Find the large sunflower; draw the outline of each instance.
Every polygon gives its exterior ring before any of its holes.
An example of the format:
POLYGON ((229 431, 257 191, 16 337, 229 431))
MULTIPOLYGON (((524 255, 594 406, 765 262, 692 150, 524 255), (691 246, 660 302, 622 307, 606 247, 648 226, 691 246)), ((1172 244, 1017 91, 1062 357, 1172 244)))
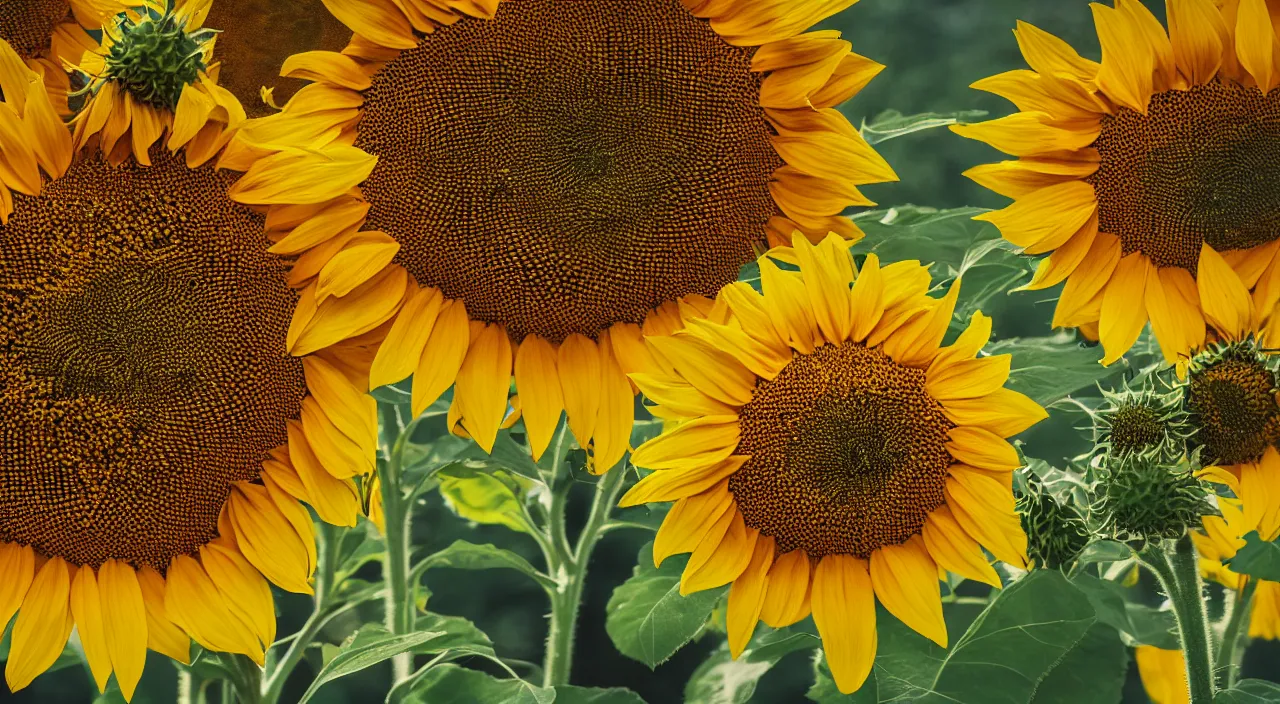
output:
POLYGON ((635 392, 624 373, 644 370, 641 334, 679 320, 676 303, 692 295, 713 295, 765 246, 799 230, 812 237, 860 235, 841 211, 866 202, 855 186, 894 178, 893 172, 834 107, 859 89, 882 67, 853 53, 836 31, 800 32, 856 0, 761 1, 619 0, 580 3, 555 0, 324 0, 357 35, 345 53, 309 52, 288 59, 282 74, 316 81, 298 92, 281 114, 254 121, 241 132, 225 164, 251 167, 233 193, 240 202, 272 205, 279 253, 298 256, 293 279, 304 290, 289 345, 300 356, 374 330, 386 336, 373 367, 373 386, 413 377, 413 406, 419 412, 456 382, 454 416, 483 447, 490 448, 507 411, 513 373, 533 453, 543 453, 563 411, 578 442, 592 451, 591 468, 604 472, 623 456, 630 436, 635 392))
POLYGON ((1014 32, 1031 70, 1009 71, 973 84, 1010 100, 1023 112, 981 124, 952 127, 958 133, 984 142, 1021 159, 977 167, 966 173, 977 182, 1017 201, 1007 208, 978 217, 998 225, 1005 238, 1030 254, 1047 254, 1028 288, 1041 289, 1066 281, 1052 324, 1087 327, 1095 324, 1109 364, 1126 353, 1149 320, 1167 361, 1174 363, 1205 343, 1207 323, 1217 337, 1233 339, 1256 327, 1258 314, 1272 309, 1280 297, 1280 97, 1279 0, 1168 0, 1169 33, 1139 0, 1116 0, 1116 8, 1091 4, 1103 52, 1101 64, 1082 58, 1063 41, 1024 22, 1014 32))
POLYGON ((938 581, 939 567, 998 587, 1001 583, 979 544, 1004 561, 1025 567, 1027 542, 1015 510, 1010 473, 1021 464, 1017 451, 1006 440, 1047 416, 1029 397, 1003 387, 1009 372, 1010 356, 976 356, 990 336, 991 320, 978 313, 952 346, 940 346, 952 318, 959 282, 940 300, 925 295, 931 283, 927 269, 914 260, 881 267, 873 254, 856 274, 845 244, 833 236, 814 246, 798 235, 793 248, 777 248, 770 255, 799 263, 799 272, 781 269, 769 256, 760 260, 763 296, 744 283, 723 289, 711 314, 672 336, 646 339, 666 373, 631 375, 661 416, 677 425, 635 450, 634 464, 655 470, 624 495, 622 505, 676 500, 654 541, 655 562, 677 553, 693 553, 680 581, 682 594, 731 583, 727 618, 731 653, 740 654, 759 620, 780 628, 813 614, 835 681, 843 693, 858 690, 870 670, 876 649, 875 600, 913 629, 945 647, 947 640, 938 581))
POLYGON ((85 29, 100 29, 104 20, 123 10, 124 3, 117 0, 0 0, 0 40, 8 42, 30 69, 42 76, 55 108, 60 115, 69 115, 68 94, 71 88, 70 80, 63 63, 77 61, 83 52, 96 44, 85 29))
POLYGON ((127 699, 138 684, 148 648, 186 663, 191 639, 210 649, 242 653, 261 663, 275 633, 270 583, 292 592, 308 592, 316 558, 308 502, 327 522, 354 525, 360 504, 351 476, 371 468, 377 413, 359 372, 320 356, 301 361, 287 354, 284 342, 297 294, 288 286, 286 267, 266 251, 263 216, 226 198, 236 175, 209 167, 190 168, 180 154, 157 144, 150 148, 150 167, 129 158, 117 168, 96 145, 79 152, 46 93, 42 81, 5 42, 0 42, 0 88, 4 93, 0 134, 29 134, 33 141, 0 141, 0 430, 0 625, 14 620, 5 674, 10 689, 22 689, 56 660, 74 627, 99 689, 113 672, 127 699))
POLYGON ((352 32, 325 9, 321 0, 177 0, 177 6, 193 14, 202 25, 219 29, 216 44, 218 82, 236 96, 250 117, 259 117, 272 113, 271 104, 286 102, 305 82, 295 78, 281 78, 279 74, 282 63, 293 54, 310 50, 341 51, 352 38, 352 32))

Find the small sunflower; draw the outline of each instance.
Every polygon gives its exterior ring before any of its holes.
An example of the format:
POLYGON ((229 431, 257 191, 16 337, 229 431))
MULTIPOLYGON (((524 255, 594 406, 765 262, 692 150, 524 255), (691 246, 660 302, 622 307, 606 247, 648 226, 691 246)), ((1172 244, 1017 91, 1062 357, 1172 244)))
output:
POLYGON ((316 555, 308 502, 326 522, 353 526, 360 508, 352 476, 372 470, 377 412, 360 371, 320 356, 300 361, 287 353, 284 343, 297 294, 288 284, 286 266, 265 250, 264 217, 226 197, 237 175, 208 166, 190 168, 179 152, 151 144, 147 167, 130 158, 117 167, 98 147, 77 151, 42 82, 7 44, 0 41, 0 121, 19 121, 0 132, 32 134, 33 142, 0 142, 0 429, 0 624, 14 619, 5 676, 11 691, 23 688, 58 659, 73 626, 100 691, 113 673, 126 699, 133 696, 149 649, 187 663, 192 639, 209 649, 245 654, 260 663, 276 632, 270 583, 290 592, 309 592, 316 555))
POLYGON ((833 232, 852 239, 861 235, 841 211, 868 203, 856 186, 897 178, 835 107, 863 87, 882 67, 853 53, 837 31, 801 32, 856 0, 807 0, 798 3, 676 0, 324 0, 327 7, 357 34, 343 54, 314 51, 290 57, 281 74, 315 81, 297 93, 281 114, 253 121, 240 134, 226 164, 249 169, 233 195, 243 203, 273 206, 277 253, 298 256, 293 279, 304 289, 289 348, 297 355, 311 354, 355 335, 378 333, 386 338, 373 365, 373 386, 413 376, 413 406, 419 412, 455 383, 455 418, 483 448, 491 448, 508 409, 513 376, 533 454, 542 455, 563 412, 596 473, 610 469, 625 453, 632 425, 635 390, 624 374, 648 369, 641 335, 677 328, 697 296, 712 296, 770 243, 788 242, 795 230, 817 239, 833 232))
POLYGON ((1224 466, 1238 475, 1242 466, 1260 461, 1266 449, 1280 446, 1280 377, 1276 370, 1276 357, 1268 358, 1253 337, 1243 341, 1215 346, 1191 359, 1187 381, 1184 385, 1184 403, 1189 414, 1193 445, 1199 448, 1203 462, 1224 466))
POLYGON ((325 9, 322 0, 295 0, 271 2, 260 0, 178 0, 176 6, 191 14, 200 25, 219 29, 219 34, 214 39, 217 62, 216 67, 218 83, 229 90, 242 103, 249 117, 260 117, 273 113, 272 104, 286 101, 306 83, 296 78, 281 78, 279 74, 282 63, 293 54, 311 50, 341 51, 352 38, 352 32, 325 9))
MULTIPOLYGON (((1275 489, 1280 483, 1280 455, 1275 448, 1269 448, 1260 461, 1243 466, 1233 473, 1211 468, 1206 478, 1221 483, 1229 489, 1233 498, 1219 497, 1218 506, 1222 515, 1203 517, 1203 532, 1191 534, 1199 555, 1202 574, 1231 589, 1239 590, 1245 586, 1248 577, 1232 572, 1223 562, 1231 559, 1245 543, 1244 536, 1255 530, 1263 541, 1272 541, 1280 536, 1280 495, 1275 489)), ((1249 637, 1280 640, 1280 583, 1261 580, 1256 585, 1250 614, 1249 637)))
POLYGON ((1175 363, 1204 344, 1209 331, 1230 341, 1257 327, 1259 315, 1273 309, 1280 298, 1280 95, 1280 50, 1274 20, 1280 20, 1279 0, 1168 0, 1169 33, 1139 0, 1116 0, 1115 7, 1091 4, 1102 48, 1101 64, 1082 58, 1064 41, 1021 21, 1014 33, 1031 70, 1010 71, 976 82, 973 87, 1010 99, 1022 112, 989 122, 952 127, 959 134, 982 141, 1020 159, 976 167, 966 175, 1016 203, 978 218, 997 224, 1005 238, 1031 255, 1046 254, 1028 288, 1041 289, 1066 281, 1054 315, 1053 326, 1082 327, 1095 323, 1109 365, 1130 349, 1149 320, 1167 362, 1175 363))
POLYGON ((215 32, 203 29, 199 17, 191 14, 192 8, 169 11, 157 0, 148 0, 147 4, 116 16, 104 25, 102 41, 83 54, 76 67, 85 80, 85 104, 74 121, 74 138, 77 151, 94 139, 112 164, 119 165, 131 155, 142 165, 148 165, 151 146, 168 134, 165 144, 170 150, 184 149, 188 165, 196 168, 221 152, 246 116, 240 102, 207 72, 211 61, 215 32))
POLYGON ((77 61, 84 52, 97 44, 85 30, 100 29, 104 21, 123 10, 125 3, 114 0, 0 0, 0 40, 8 42, 31 70, 42 76, 58 115, 69 115, 68 94, 71 89, 70 78, 64 68, 65 63, 77 61))
POLYGON ((978 312, 953 345, 941 347, 960 288, 957 280, 941 300, 926 296, 931 276, 917 261, 881 267, 873 254, 856 274, 845 243, 833 235, 814 246, 797 234, 793 248, 777 248, 761 261, 763 296, 743 282, 723 288, 710 315, 671 336, 646 338, 664 373, 631 376, 673 428, 635 450, 633 463, 654 470, 623 497, 622 505, 676 501, 654 540, 656 562, 676 553, 693 553, 680 581, 682 594, 731 583, 727 621, 732 654, 741 654, 759 619, 779 628, 813 614, 837 685, 845 693, 859 689, 871 668, 876 648, 875 599, 909 627, 945 647, 947 640, 940 596, 939 567, 998 587, 1001 583, 979 544, 1002 560, 1025 568, 1027 540, 1015 511, 1011 472, 1022 464, 1016 449, 1006 440, 1047 416, 1029 397, 1003 387, 1010 369, 1010 356, 976 356, 988 340, 992 321, 978 312), (783 270, 771 257, 799 263, 799 271, 783 270))

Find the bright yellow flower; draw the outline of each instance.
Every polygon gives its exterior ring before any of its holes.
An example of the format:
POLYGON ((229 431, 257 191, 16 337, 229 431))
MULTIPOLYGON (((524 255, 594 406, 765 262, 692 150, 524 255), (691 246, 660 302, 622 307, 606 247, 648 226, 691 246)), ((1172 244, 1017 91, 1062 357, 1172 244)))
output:
POLYGON ((1004 561, 1025 568, 1027 540, 1015 511, 1010 475, 1022 462, 1007 440, 1047 416, 1030 398, 1006 388, 1010 356, 977 356, 991 332, 991 320, 978 312, 953 345, 942 347, 959 291, 958 280, 941 300, 928 297, 930 273, 915 260, 881 267, 873 254, 856 274, 845 243, 833 235, 814 246, 798 235, 792 248, 778 248, 760 260, 763 296, 743 282, 724 288, 705 319, 693 319, 674 336, 646 338, 660 371, 631 377, 655 406, 654 414, 679 424, 634 451, 635 465, 654 470, 623 497, 622 505, 675 500, 654 542, 656 562, 676 553, 693 553, 680 581, 682 594, 731 583, 727 618, 731 653, 741 653, 759 620, 780 628, 813 614, 837 685, 845 693, 859 689, 872 666, 876 649, 875 598, 904 623, 945 648, 947 640, 938 580, 940 568, 999 587, 1001 582, 979 545, 1004 561), (773 260, 798 263, 799 272, 783 268, 773 260))
POLYGON ((1189 690, 1185 658, 1180 650, 1169 650, 1143 645, 1135 648, 1135 658, 1144 687, 1153 704, 1187 704, 1189 700, 1189 690))
POLYGON ((628 449, 635 392, 625 373, 647 370, 641 336, 680 324, 679 303, 714 294, 770 243, 787 242, 796 230, 818 239, 833 231, 851 239, 861 235, 841 211, 868 202, 856 186, 896 177, 835 107, 856 92, 883 67, 855 54, 836 31, 801 32, 856 0, 803 0, 792 2, 669 0, 326 0, 326 6, 357 33, 343 54, 309 51, 286 60, 282 75, 316 81, 297 93, 281 113, 247 125, 224 164, 249 169, 233 195, 242 202, 270 206, 277 253, 298 257, 292 278, 304 291, 289 343, 293 354, 307 355, 363 333, 385 338, 372 368, 375 387, 413 376, 413 407, 419 413, 453 385, 456 420, 483 448, 491 448, 508 409, 513 376, 533 453, 542 455, 563 412, 596 473, 610 469, 628 449))
POLYGON ((1169 32, 1139 0, 1116 0, 1115 7, 1091 4, 1102 49, 1101 64, 1083 58, 1063 41, 1024 22, 1014 32, 1031 70, 1015 70, 981 80, 973 86, 1011 100, 1022 112, 989 122, 952 128, 1020 159, 976 167, 966 173, 977 182, 1017 201, 1007 208, 978 217, 997 225, 1006 239, 1032 255, 1047 254, 1028 288, 1043 289, 1067 281, 1054 315, 1054 326, 1095 327, 1109 365, 1132 346, 1149 320, 1167 361, 1173 364, 1204 344, 1206 338, 1237 340, 1269 316, 1280 298, 1280 147, 1275 127, 1280 117, 1280 51, 1276 51, 1280 0, 1181 0, 1168 0, 1169 32))
POLYGON ((69 115, 68 94, 71 84, 63 62, 76 62, 84 52, 97 44, 85 30, 99 29, 104 21, 122 10, 125 4, 116 0, 0 0, 0 40, 8 42, 31 70, 42 76, 55 108, 60 115, 69 115))
POLYGON ((11 690, 24 688, 58 658, 74 625, 99 690, 113 673, 126 698, 133 696, 149 648, 187 663, 192 638, 208 649, 243 653, 261 664, 276 632, 270 582, 291 592, 308 592, 317 557, 307 503, 327 522, 354 526, 361 502, 351 477, 373 471, 377 407, 364 391, 368 378, 339 360, 288 356, 284 341, 298 294, 288 285, 286 266, 266 251, 263 216, 226 197, 237 175, 208 166, 190 168, 177 150, 151 144, 147 167, 130 158, 117 168, 97 146, 77 151, 40 78, 4 41, 0 44, 0 264, 0 576, 0 624, 14 619, 5 676, 11 690))

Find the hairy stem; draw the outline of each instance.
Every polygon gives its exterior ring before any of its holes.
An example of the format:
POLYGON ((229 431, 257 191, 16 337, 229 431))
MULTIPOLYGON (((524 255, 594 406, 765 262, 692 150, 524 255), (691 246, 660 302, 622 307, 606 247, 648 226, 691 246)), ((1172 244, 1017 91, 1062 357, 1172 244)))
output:
POLYGON ((1159 544, 1151 545, 1140 553, 1143 562, 1158 578, 1170 599, 1178 626, 1180 640, 1186 662, 1190 704, 1212 704, 1215 688, 1211 650, 1211 642, 1196 553, 1189 536, 1184 536, 1176 542, 1171 560, 1166 548, 1159 544))
MULTIPOLYGON (((384 536, 386 548, 384 560, 385 598, 385 616, 387 630, 394 634, 409 634, 414 629, 414 614, 413 591, 410 579, 411 509, 402 487, 403 475, 403 456, 408 434, 397 407, 379 407, 383 416, 384 452, 386 459, 380 477, 380 486, 385 522, 384 536)), ((393 684, 408 678, 412 672, 412 654, 404 653, 393 657, 393 684)))
POLYGON ((1244 652, 1243 641, 1247 641, 1247 630, 1243 626, 1248 623, 1252 597, 1257 585, 1256 579, 1249 579, 1241 589, 1235 593, 1231 608, 1230 616, 1226 624, 1215 662, 1215 668, 1219 688, 1228 689, 1235 684, 1239 670, 1240 660, 1244 652))
POLYGON ((564 525, 568 491, 554 491, 551 518, 552 549, 547 555, 549 572, 559 585, 550 593, 551 603, 550 625, 544 663, 544 687, 568 684, 570 679, 577 620, 591 556, 614 506, 625 479, 624 464, 608 472, 597 481, 595 495, 586 524, 578 538, 576 545, 570 548, 564 525))

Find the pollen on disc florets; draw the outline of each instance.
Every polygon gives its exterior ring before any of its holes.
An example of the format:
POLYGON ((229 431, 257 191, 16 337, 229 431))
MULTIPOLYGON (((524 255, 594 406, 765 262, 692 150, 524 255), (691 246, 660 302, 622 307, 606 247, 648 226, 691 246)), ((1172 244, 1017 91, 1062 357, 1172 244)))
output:
POLYGON ((1069 503, 1062 501, 1046 488, 1039 478, 1029 473, 1026 476, 1026 491, 1018 497, 1017 507, 1023 528, 1028 538, 1028 556, 1037 567, 1060 569, 1071 564, 1090 541, 1090 532, 1084 517, 1078 509, 1069 503))
POLYGON ((1095 452, 1103 455, 1106 461, 1138 453, 1156 452, 1167 461, 1173 462, 1185 455, 1187 439, 1191 432, 1180 394, 1176 389, 1161 389, 1162 383, 1147 376, 1139 386, 1132 387, 1127 383, 1117 390, 1102 392, 1106 405, 1094 414, 1095 452))
POLYGON ((137 20, 122 14, 113 32, 113 42, 104 58, 105 72, 98 78, 113 81, 140 101, 161 109, 174 110, 185 87, 196 82, 200 72, 206 68, 205 46, 215 34, 214 30, 186 31, 184 19, 172 12, 162 15, 149 11, 137 20))
POLYGON ((1280 405, 1277 401, 1278 381, 1275 358, 1265 356, 1255 340, 1248 339, 1207 350, 1193 359, 1183 391, 1193 433, 1192 440, 1206 463, 1234 465, 1260 460, 1268 446, 1280 446, 1280 405))
POLYGON ((1181 538, 1189 530, 1199 525, 1202 516, 1215 514, 1206 484, 1196 477, 1188 463, 1167 464, 1155 452, 1133 454, 1118 459, 1102 473, 1096 489, 1097 497, 1092 510, 1110 535, 1116 539, 1140 545, 1152 541, 1181 538))

